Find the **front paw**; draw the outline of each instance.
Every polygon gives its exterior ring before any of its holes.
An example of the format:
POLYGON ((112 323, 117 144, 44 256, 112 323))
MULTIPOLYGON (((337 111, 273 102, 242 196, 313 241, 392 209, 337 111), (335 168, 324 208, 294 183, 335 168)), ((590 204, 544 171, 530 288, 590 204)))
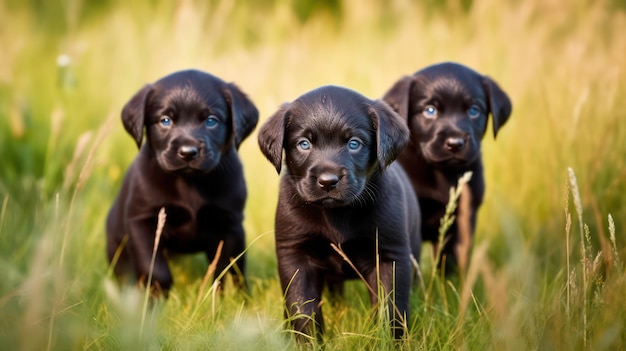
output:
POLYGON ((168 272, 157 274, 154 272, 149 282, 148 281, 149 276, 146 274, 141 275, 139 279, 138 284, 141 289, 146 289, 149 283, 149 285, 150 294, 156 299, 162 297, 167 298, 171 287, 173 282, 172 279, 171 274, 168 272))

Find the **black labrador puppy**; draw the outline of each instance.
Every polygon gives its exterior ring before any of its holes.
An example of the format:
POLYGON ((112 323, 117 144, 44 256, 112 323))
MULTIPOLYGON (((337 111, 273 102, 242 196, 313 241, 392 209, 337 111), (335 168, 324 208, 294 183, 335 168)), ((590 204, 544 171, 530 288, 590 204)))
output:
POLYGON ((409 142, 398 158, 411 180, 419 199, 422 212, 422 239, 438 244, 440 220, 443 216, 449 199, 449 192, 464 172, 471 171, 473 175, 459 201, 455 219, 441 248, 447 274, 466 267, 476 222, 476 214, 482 202, 485 189, 480 144, 486 131, 488 115, 492 115, 494 137, 510 116, 512 107, 509 97, 492 79, 462 65, 454 63, 443 63, 427 67, 411 76, 402 77, 382 98, 407 122, 411 136, 409 142))
POLYGON ((419 260, 421 240, 419 232, 420 222, 418 204, 406 175, 399 165, 393 162, 408 140, 408 130, 400 117, 381 101, 373 101, 349 89, 331 86, 325 86, 307 93, 290 103, 284 104, 259 130, 259 144, 263 153, 280 174, 284 148, 286 171, 281 180, 275 224, 275 235, 279 274, 286 302, 287 312, 296 331, 320 337, 323 330, 321 307, 322 290, 327 283, 336 292, 344 280, 361 276, 369 287, 372 305, 390 296, 389 310, 393 320, 393 332, 398 337, 402 335, 402 326, 407 316, 412 275, 411 253, 419 260), (379 283, 384 291, 384 296, 377 295, 379 283), (339 250, 347 257, 349 263, 340 255, 339 250))
MULTIPOLYGON (((166 260, 165 252, 180 253, 205 252, 210 262, 215 255, 219 242, 224 241, 217 265, 218 273, 227 267, 231 260, 245 250, 245 237, 242 223, 244 206, 247 194, 242 167, 237 151, 240 144, 254 129, 258 120, 258 110, 239 88, 207 73, 194 70, 187 70, 171 74, 139 90, 123 108, 122 121, 126 130, 135 140, 140 151, 128 170, 119 194, 110 211, 107 220, 107 253, 117 276, 123 280, 135 278, 144 283, 149 273, 157 225, 157 216, 160 209, 165 208, 166 220, 156 255, 153 272, 153 292, 166 294, 174 281, 166 260), (146 142, 142 146, 145 130, 146 142)), ((245 261, 243 256, 237 262, 238 270, 243 274, 245 261)), ((243 281, 234 273, 237 284, 243 285, 243 281)))

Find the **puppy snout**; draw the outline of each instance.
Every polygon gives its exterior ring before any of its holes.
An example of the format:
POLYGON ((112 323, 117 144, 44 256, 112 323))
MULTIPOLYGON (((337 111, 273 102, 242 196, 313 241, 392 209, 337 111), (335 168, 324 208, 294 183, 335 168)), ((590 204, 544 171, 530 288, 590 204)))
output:
POLYGON ((336 187, 339 181, 339 176, 335 174, 331 173, 322 173, 318 178, 317 182, 320 188, 326 191, 330 191, 336 187))
POLYGON ((445 144, 446 148, 450 151, 452 152, 456 152, 460 151, 465 147, 466 141, 464 138, 458 137, 450 137, 446 139, 445 144))
POLYGON ((199 151, 198 147, 189 145, 184 145, 179 148, 178 152, 178 156, 182 159, 188 161, 189 161, 195 158, 199 155, 199 151))

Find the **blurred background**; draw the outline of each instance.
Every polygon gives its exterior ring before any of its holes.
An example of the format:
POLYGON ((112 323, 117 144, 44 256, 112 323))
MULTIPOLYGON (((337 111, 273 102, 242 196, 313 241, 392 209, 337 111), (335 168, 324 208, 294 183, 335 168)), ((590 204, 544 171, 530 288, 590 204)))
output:
MULTIPOLYGON (((104 219, 137 149, 120 122, 120 111, 128 99, 145 84, 179 69, 199 68, 238 85, 257 104, 262 122, 282 104, 320 85, 333 84, 352 88, 371 98, 380 98, 398 78, 437 62, 455 60, 495 79, 513 100, 513 115, 494 140, 489 131, 482 144, 488 191, 480 214, 475 244, 485 248, 483 260, 492 277, 504 282, 497 296, 484 293, 477 298, 498 312, 483 321, 488 331, 480 341, 460 341, 461 345, 504 346, 529 349, 595 342, 596 349, 624 346, 622 331, 626 321, 616 313, 625 309, 623 300, 617 308, 603 299, 596 316, 598 334, 583 326, 581 332, 569 337, 556 326, 553 334, 539 331, 555 322, 561 328, 568 323, 542 314, 529 321, 523 315, 531 301, 542 301, 558 315, 571 298, 562 294, 575 268, 584 258, 579 249, 586 224, 590 252, 604 252, 598 260, 609 268, 624 251, 626 164, 626 2, 619 0, 503 0, 371 0, 152 1, 88 0, 0 0, 0 341, 14 349, 95 349, 127 347, 123 308, 110 301, 122 298, 106 290, 107 268, 104 252, 104 219), (581 201, 579 208, 570 194, 569 166, 575 172, 581 201), (614 219, 617 248, 611 246, 608 214, 614 219), (572 212, 571 240, 567 240, 567 214, 572 212)), ((277 286, 273 245, 273 221, 279 176, 258 150, 255 132, 240 148, 249 188, 245 225, 249 242, 258 238, 249 250, 252 308, 280 331, 280 292, 277 286)), ((186 297, 185 284, 197 286, 207 264, 201 256, 182 263, 174 299, 155 322, 153 332, 161 348, 194 348, 179 336, 202 333, 181 321, 195 298, 186 297), (179 327, 161 327, 166 319, 179 327)), ((207 323, 216 330, 209 342, 224 342, 229 328, 218 316, 207 323)), ((615 278, 625 287, 623 269, 615 278)))

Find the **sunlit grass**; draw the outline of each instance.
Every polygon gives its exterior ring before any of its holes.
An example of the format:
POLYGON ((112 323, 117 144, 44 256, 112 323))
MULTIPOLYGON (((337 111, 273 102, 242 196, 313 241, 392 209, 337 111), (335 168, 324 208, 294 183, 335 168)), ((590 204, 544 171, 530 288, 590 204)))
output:
MULTIPOLYGON (((214 296, 202 283, 208 261, 201 255, 180 258, 174 265, 175 283, 169 299, 148 310, 141 329, 142 295, 137 289, 119 290, 106 274, 104 219, 137 148, 119 123, 120 108, 141 86, 177 69, 196 67, 238 84, 258 106, 263 121, 282 104, 324 83, 348 86, 374 98, 381 96, 399 77, 439 61, 459 61, 493 77, 513 99, 513 115, 494 141, 489 131, 483 143, 487 191, 467 274, 462 280, 424 274, 424 287, 412 293, 409 332, 402 349, 618 349, 626 347, 624 244, 626 177, 626 35, 626 15, 617 1, 393 1, 381 2, 343 1, 342 10, 323 6, 307 17, 306 7, 297 9, 289 2, 182 1, 175 3, 136 1, 44 3, 7 1, 0 4, 0 158, 0 342, 9 349, 294 349, 285 326, 272 235, 279 177, 260 153, 253 134, 241 147, 249 193, 245 224, 248 240, 249 297, 227 288, 214 296), (577 195, 568 166, 575 176, 577 195)), ((357 281, 348 283, 345 302, 324 305, 328 350, 393 348, 371 312, 366 288, 357 281)), ((430 247, 426 246, 421 264, 423 274, 432 272, 430 247)))

